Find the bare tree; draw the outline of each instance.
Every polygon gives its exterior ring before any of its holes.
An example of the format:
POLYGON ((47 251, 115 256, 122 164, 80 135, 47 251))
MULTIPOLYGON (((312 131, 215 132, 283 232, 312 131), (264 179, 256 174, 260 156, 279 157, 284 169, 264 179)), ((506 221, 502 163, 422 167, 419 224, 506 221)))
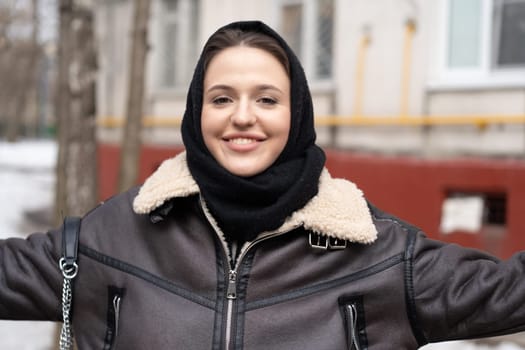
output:
POLYGON ((70 72, 72 109, 68 127, 70 136, 68 164, 67 190, 68 198, 68 207, 71 214, 78 215, 84 214, 94 206, 98 200, 97 192, 98 188, 97 173, 96 112, 96 77, 97 67, 96 46, 94 32, 94 17, 92 9, 84 0, 85 5, 76 7, 73 26, 74 39, 73 56, 70 72))
POLYGON ((38 67, 42 54, 41 46, 38 40, 39 24, 38 8, 39 0, 31 0, 29 8, 6 3, 0 5, 0 53, 0 74, 2 78, 2 87, 0 87, 0 106, 2 113, 1 118, 5 126, 5 135, 8 141, 15 142, 19 135, 21 123, 32 110, 34 115, 37 109, 35 98, 38 85, 38 67), (30 36, 27 37, 13 29, 14 35, 8 33, 13 26, 17 30, 30 28, 30 36))
POLYGON ((151 0, 134 0, 134 19, 133 23, 131 49, 130 54, 129 79, 129 88, 126 107, 126 120, 121 150, 121 159, 119 177, 119 191, 123 191, 131 187, 136 184, 138 176, 138 169, 140 157, 141 139, 145 78, 145 67, 148 48, 147 38, 148 36, 148 28, 151 0))
POLYGON ((69 70, 72 60, 73 34, 71 30, 73 21, 74 9, 74 0, 59 0, 59 24, 58 59, 57 86, 55 106, 57 121, 57 131, 58 151, 56 169, 55 210, 55 221, 60 222, 64 214, 64 210, 67 210, 67 169, 69 134, 68 125, 69 127, 68 119, 71 114, 71 92, 69 78, 69 70))
POLYGON ((90 2, 84 0, 81 4, 72 0, 60 0, 59 7, 60 16, 57 91, 56 98, 56 112, 58 120, 58 141, 59 145, 57 165, 57 176, 55 212, 55 221, 60 221, 64 215, 82 215, 97 203, 97 170, 95 120, 96 114, 95 89, 96 71, 97 69, 93 10, 90 2))

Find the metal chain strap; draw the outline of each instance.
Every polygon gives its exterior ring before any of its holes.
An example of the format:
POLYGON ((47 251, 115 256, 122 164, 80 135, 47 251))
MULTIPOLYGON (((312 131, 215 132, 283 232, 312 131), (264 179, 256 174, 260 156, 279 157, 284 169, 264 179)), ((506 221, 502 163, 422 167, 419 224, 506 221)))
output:
POLYGON ((73 350, 74 339, 70 316, 73 293, 72 295, 72 286, 71 282, 78 272, 78 267, 76 263, 72 265, 65 265, 65 259, 62 258, 59 263, 60 268, 64 278, 62 292, 62 306, 63 322, 60 335, 59 344, 60 350, 73 350))

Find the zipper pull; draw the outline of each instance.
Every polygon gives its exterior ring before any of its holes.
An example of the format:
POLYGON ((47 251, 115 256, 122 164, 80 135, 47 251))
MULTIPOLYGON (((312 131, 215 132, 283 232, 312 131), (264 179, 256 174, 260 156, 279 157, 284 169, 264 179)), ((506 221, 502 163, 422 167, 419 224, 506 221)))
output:
POLYGON ((229 273, 228 279, 227 298, 231 300, 236 299, 236 278, 237 274, 235 271, 231 270, 229 273))
POLYGON ((348 318, 348 322, 349 332, 348 337, 349 339, 350 349, 360 350, 360 346, 358 338, 358 332, 357 321, 358 316, 356 304, 350 304, 346 306, 348 318))
POLYGON ((119 334, 118 333, 119 322, 120 312, 121 296, 119 295, 115 295, 113 299, 113 306, 115 314, 115 333, 114 331, 115 337, 119 334))

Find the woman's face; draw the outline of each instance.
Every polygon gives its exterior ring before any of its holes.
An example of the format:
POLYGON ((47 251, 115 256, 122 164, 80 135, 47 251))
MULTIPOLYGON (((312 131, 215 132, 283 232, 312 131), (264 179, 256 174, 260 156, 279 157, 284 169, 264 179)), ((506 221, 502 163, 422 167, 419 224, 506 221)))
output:
POLYGON ((201 126, 202 134, 206 146, 218 163, 233 174, 244 177, 253 176, 263 171, 273 164, 286 145, 290 128, 291 111, 290 102, 290 81, 284 68, 276 58, 269 53, 261 49, 242 46, 236 46, 225 49, 217 54, 209 63, 205 74, 201 126))

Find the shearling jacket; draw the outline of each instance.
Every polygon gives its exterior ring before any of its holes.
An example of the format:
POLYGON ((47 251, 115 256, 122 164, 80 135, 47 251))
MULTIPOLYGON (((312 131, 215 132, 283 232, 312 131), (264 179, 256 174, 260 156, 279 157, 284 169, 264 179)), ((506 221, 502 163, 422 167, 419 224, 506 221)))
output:
MULTIPOLYGON (((326 170, 322 173, 318 194, 303 208, 295 213, 276 232, 265 232, 239 250, 229 248, 206 206, 181 154, 165 162, 141 187, 110 199, 86 215, 82 220, 79 250, 79 271, 74 284, 73 323, 79 350, 112 349, 189 349, 193 350, 244 349, 328 350, 347 349, 415 349, 428 342, 496 335, 525 329, 525 254, 519 254, 504 262, 480 252, 427 239, 418 229, 367 204, 360 190, 349 181, 332 178, 326 170)), ((60 229, 46 234, 33 234, 27 240, 13 239, 0 242, 0 318, 61 321, 61 274, 58 267, 61 243, 60 229)))

